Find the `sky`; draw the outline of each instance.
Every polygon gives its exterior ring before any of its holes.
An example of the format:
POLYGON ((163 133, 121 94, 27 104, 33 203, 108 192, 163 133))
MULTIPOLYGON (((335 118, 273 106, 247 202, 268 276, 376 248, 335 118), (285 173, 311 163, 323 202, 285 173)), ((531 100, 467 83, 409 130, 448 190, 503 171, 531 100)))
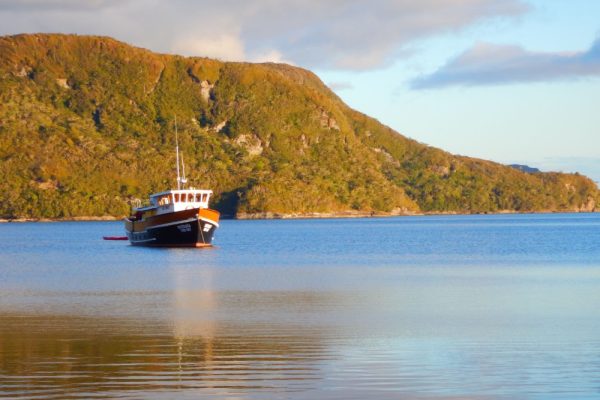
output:
POLYGON ((350 106, 375 118, 411 139, 458 154, 500 162, 526 164, 547 171, 580 172, 600 182, 600 1, 590 0, 264 0, 0 0, 0 35, 41 32, 53 32, 103 35, 158 52, 218 58, 226 61, 283 62, 312 70, 350 106))

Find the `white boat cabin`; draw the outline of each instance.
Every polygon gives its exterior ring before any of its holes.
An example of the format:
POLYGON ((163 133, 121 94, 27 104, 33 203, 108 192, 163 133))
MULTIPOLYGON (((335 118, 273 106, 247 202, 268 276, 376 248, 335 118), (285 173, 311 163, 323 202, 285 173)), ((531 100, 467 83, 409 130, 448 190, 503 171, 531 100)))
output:
POLYGON ((157 214, 170 213, 195 208, 208 208, 210 198, 212 194, 212 190, 186 189, 181 190, 171 190, 150 195, 150 206, 139 208, 138 211, 143 211, 152 209, 156 209, 157 214))

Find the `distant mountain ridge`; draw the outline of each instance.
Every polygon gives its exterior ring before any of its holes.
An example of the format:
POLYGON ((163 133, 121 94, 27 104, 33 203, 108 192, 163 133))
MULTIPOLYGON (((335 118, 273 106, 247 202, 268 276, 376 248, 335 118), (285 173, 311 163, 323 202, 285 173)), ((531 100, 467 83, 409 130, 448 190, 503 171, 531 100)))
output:
POLYGON ((215 207, 228 214, 251 215, 330 213, 353 213, 396 214, 421 212, 592 211, 600 198, 597 186, 590 179, 576 174, 542 173, 531 174, 489 161, 454 155, 407 138, 367 116, 349 108, 310 71, 282 64, 227 63, 209 59, 157 54, 104 37, 48 34, 0 36, 0 159, 2 174, 0 185, 0 217, 58 218, 84 216, 125 215, 133 198, 145 199, 148 193, 175 186, 173 118, 177 116, 180 142, 192 186, 213 188, 215 207))
POLYGON ((537 173, 542 172, 537 168, 531 167, 527 165, 519 164, 510 164, 509 166, 523 172, 530 173, 537 173))

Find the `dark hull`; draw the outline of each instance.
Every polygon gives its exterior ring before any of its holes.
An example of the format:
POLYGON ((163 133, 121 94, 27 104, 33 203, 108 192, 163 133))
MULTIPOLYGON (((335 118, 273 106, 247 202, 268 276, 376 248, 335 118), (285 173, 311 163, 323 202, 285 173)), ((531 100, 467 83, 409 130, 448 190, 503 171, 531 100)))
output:
POLYGON ((144 229, 142 230, 135 229, 136 222, 132 222, 134 227, 132 230, 126 229, 127 235, 132 245, 142 246, 163 247, 206 247, 211 246, 214 233, 219 225, 212 221, 207 221, 196 216, 182 215, 180 217, 186 217, 158 225, 145 224, 144 229))

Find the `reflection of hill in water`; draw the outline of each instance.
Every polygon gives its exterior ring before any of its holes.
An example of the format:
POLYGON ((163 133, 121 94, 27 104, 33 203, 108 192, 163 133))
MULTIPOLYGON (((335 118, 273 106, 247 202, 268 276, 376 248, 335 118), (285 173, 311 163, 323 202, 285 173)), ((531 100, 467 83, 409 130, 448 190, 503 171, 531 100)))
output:
POLYGON ((0 307, 0 374, 5 378, 0 386, 0 397, 20 395, 89 397, 93 395, 116 397, 121 396, 173 398, 168 393, 197 393, 192 389, 201 389, 201 395, 241 395, 266 391, 271 394, 314 387, 314 381, 323 378, 320 361, 333 357, 326 343, 334 329, 330 323, 331 308, 336 309, 347 303, 349 297, 334 293, 270 291, 214 290, 214 271, 209 268, 184 268, 175 265, 171 269, 172 291, 68 292, 11 293, 9 302, 0 307))
MULTIPOLYGON (((141 320, 60 316, 8 315, 0 315, 0 370, 3 376, 0 397, 20 395, 89 397, 93 395, 108 396, 142 396, 145 392, 161 390, 170 391, 185 389, 202 388, 202 394, 242 394, 248 391, 282 391, 312 387, 311 382, 320 378, 318 361, 328 356, 318 330, 264 325, 209 325, 198 324, 198 335, 174 336, 172 326, 164 322, 150 322, 141 320)), ((184 330, 191 332, 194 328, 189 324, 184 330)))

